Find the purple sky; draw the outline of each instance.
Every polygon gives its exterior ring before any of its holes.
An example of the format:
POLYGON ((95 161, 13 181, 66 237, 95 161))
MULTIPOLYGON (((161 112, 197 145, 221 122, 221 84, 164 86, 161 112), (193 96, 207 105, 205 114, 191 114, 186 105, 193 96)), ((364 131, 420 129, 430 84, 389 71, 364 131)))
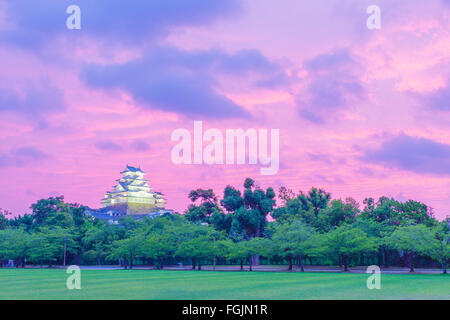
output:
POLYGON ((39 198, 63 194, 68 201, 99 207, 103 194, 110 189, 126 165, 139 165, 146 171, 154 189, 165 194, 169 208, 183 211, 188 203, 187 194, 192 188, 211 187, 221 196, 226 183, 241 187, 246 176, 253 177, 261 187, 285 185, 294 190, 307 190, 314 186, 324 188, 335 198, 353 197, 361 202, 366 197, 390 196, 402 201, 410 199, 421 201, 433 207, 438 219, 450 214, 450 0, 364 1, 233 0, 221 1, 198 0, 106 1, 78 0, 0 1, 0 207, 22 215, 39 198), (275 176, 261 176, 258 167, 247 165, 174 165, 170 159, 172 131, 178 128, 193 130, 193 120, 202 120, 205 128, 231 129, 250 128, 280 129, 280 170, 275 176), (82 15, 82 30, 67 30, 65 9, 71 4, 80 5, 82 15), (381 30, 368 30, 366 8, 375 3, 381 8, 381 30))

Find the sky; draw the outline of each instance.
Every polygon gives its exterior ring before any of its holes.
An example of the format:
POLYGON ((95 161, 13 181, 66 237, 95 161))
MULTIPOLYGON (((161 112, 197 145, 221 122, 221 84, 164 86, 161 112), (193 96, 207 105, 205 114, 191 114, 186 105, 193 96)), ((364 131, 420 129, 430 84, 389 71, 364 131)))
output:
POLYGON ((260 187, 287 187, 296 191, 319 187, 329 191, 335 199, 352 197, 361 203, 367 197, 389 196, 401 201, 412 199, 431 205, 437 218, 444 219, 450 211, 450 0, 417 1, 347 0, 300 1, 296 0, 189 0, 118 1, 64 0, 0 0, 0 207, 18 214, 30 212, 29 206, 40 198, 63 195, 67 201, 98 208, 105 192, 111 189, 127 164, 142 167, 154 190, 164 193, 168 207, 182 213, 189 204, 187 195, 193 188, 212 188, 220 197, 228 184, 241 188, 245 177, 252 177, 260 187), (259 166, 230 164, 173 164, 171 151, 177 143, 170 139, 175 129, 184 128, 193 133, 194 121, 202 121, 204 129, 279 129, 279 171, 272 175, 261 175, 259 166), (374 3, 381 9, 381 29, 368 30, 366 8, 374 3), (67 9, 73 3, 81 9, 81 29, 67 29, 67 9))

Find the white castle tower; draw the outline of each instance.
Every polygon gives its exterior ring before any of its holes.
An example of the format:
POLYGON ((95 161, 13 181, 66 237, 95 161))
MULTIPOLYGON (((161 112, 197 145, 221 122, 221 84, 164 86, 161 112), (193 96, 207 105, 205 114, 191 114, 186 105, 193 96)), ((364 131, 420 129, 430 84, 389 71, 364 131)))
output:
POLYGON ((144 178, 145 172, 138 168, 127 165, 126 169, 120 173, 124 176, 120 179, 116 180, 118 183, 111 192, 106 193, 102 202, 103 208, 112 207, 118 209, 127 215, 140 214, 145 214, 165 208, 165 200, 160 192, 152 192, 147 180, 144 178))

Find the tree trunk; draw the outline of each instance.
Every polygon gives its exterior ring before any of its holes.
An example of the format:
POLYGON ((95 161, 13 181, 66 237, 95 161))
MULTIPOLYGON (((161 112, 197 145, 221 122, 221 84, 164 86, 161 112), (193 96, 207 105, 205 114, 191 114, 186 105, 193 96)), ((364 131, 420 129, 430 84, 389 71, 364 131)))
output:
POLYGON ((192 270, 195 270, 196 266, 196 260, 194 259, 192 259, 192 270))
POLYGON ((303 272, 304 272, 303 260, 302 256, 299 256, 299 263, 300 271, 303 272))
POLYGON ((445 262, 441 264, 443 265, 442 266, 443 274, 447 274, 447 267, 445 262))
POLYGON ((378 266, 382 267, 381 266, 383 265, 383 257, 381 248, 379 248, 378 251, 378 266))
POLYGON ((240 262, 240 270, 243 271, 244 267, 244 263, 242 259, 240 262))
POLYGON ((342 258, 342 263, 344 266, 344 271, 348 271, 347 260, 346 254, 345 256, 343 253, 342 258))
POLYGON ((250 256, 249 259, 249 271, 252 271, 252 256, 250 256))
POLYGON ((201 270, 201 262, 198 262, 198 270, 201 270))
POLYGON ((291 271, 292 269, 292 258, 288 258, 289 266, 288 270, 291 271))
POLYGON ((415 271, 414 268, 414 255, 415 254, 412 253, 408 254, 409 260, 409 262, 410 272, 414 272, 415 271))
POLYGON ((130 268, 128 269, 132 269, 133 267, 133 258, 131 258, 130 261, 130 268))
POLYGON ((384 259, 384 265, 386 268, 389 267, 389 257, 388 252, 385 247, 384 249, 383 247, 384 259))

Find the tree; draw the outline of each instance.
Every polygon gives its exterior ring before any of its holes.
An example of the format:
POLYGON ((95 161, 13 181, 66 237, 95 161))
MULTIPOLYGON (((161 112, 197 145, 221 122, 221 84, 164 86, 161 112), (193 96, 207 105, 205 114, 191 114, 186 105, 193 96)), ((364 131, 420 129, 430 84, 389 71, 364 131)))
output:
POLYGON ((8 224, 8 218, 7 220, 6 216, 11 215, 13 214, 8 211, 4 210, 0 208, 0 230, 3 230, 7 228, 8 224))
POLYGON ((305 245, 306 241, 313 235, 313 230, 300 220, 297 219, 288 224, 276 224, 274 233, 272 239, 274 244, 273 248, 275 251, 271 254, 277 254, 289 261, 289 270, 292 270, 293 259, 298 258, 300 268, 303 273, 304 269, 303 264, 303 259, 306 254, 307 247, 305 245))
POLYGON ((291 221, 296 218, 301 218, 306 223, 322 231, 328 231, 327 220, 326 222, 320 213, 325 211, 328 207, 329 202, 331 198, 330 194, 321 189, 313 188, 306 193, 300 191, 298 195, 295 195, 291 190, 280 188, 280 197, 284 203, 284 205, 274 210, 272 217, 278 221, 291 221))
POLYGON ((185 214, 187 220, 194 222, 209 222, 209 217, 215 212, 219 211, 217 198, 214 193, 212 189, 205 190, 203 189, 197 189, 190 192, 189 197, 193 204, 191 204, 185 214), (195 205, 196 200, 200 200, 200 205, 195 205))
POLYGON ((74 226, 79 227, 85 222, 86 216, 84 215, 85 207, 78 204, 65 203, 63 195, 58 197, 51 197, 47 199, 42 199, 31 205, 31 208, 33 212, 33 223, 39 226, 44 225, 67 227, 74 226))
POLYGON ((159 234, 155 233, 151 233, 147 238, 143 244, 142 250, 143 256, 153 259, 155 263, 155 267, 158 269, 163 269, 163 260, 173 255, 175 251, 175 247, 173 241, 166 235, 159 234))
POLYGON ((50 266, 58 261, 62 261, 64 254, 64 244, 66 241, 66 252, 70 254, 74 254, 77 252, 78 246, 74 238, 74 230, 66 229, 59 227, 49 227, 40 227, 32 236, 31 240, 30 259, 42 265, 46 261, 50 266))
POLYGON ((433 217, 433 212, 432 208, 423 203, 413 200, 409 200, 401 204, 401 220, 403 221, 407 220, 412 221, 417 224, 424 224, 430 226, 436 225, 437 221, 433 217))
POLYGON ((2 257, 9 260, 10 259, 15 261, 16 267, 20 266, 25 267, 26 260, 30 257, 31 244, 31 235, 21 229, 8 229, 0 231, 0 257, 2 257))
POLYGON ((383 265, 383 255, 384 257, 384 266, 388 267, 389 263, 389 255, 390 251, 386 244, 386 238, 390 236, 395 229, 395 226, 389 225, 386 221, 378 222, 372 219, 362 216, 358 216, 354 225, 355 227, 360 229, 366 233, 368 237, 372 239, 378 246, 378 253, 377 251, 378 259, 378 265, 381 266, 383 265))
POLYGON ((116 259, 120 258, 124 260, 124 268, 127 269, 127 264, 129 264, 129 269, 133 269, 133 262, 135 258, 142 254, 142 245, 145 239, 140 235, 135 235, 128 238, 123 239, 114 241, 113 244, 110 256, 110 258, 116 259))
POLYGON ((394 199, 383 196, 375 203, 374 198, 366 198, 364 201, 365 207, 362 212, 363 217, 372 219, 378 222, 385 222, 391 225, 398 225, 408 223, 422 224, 423 223, 429 226, 437 225, 437 220, 433 218, 433 212, 432 208, 420 202, 411 200, 402 203, 394 199))
POLYGON ((401 219, 400 215, 401 211, 401 206, 399 202, 392 198, 384 197, 384 196, 379 198, 379 199, 376 203, 373 198, 366 198, 364 201, 365 207, 362 212, 362 217, 372 219, 378 222, 384 222, 391 225, 399 225, 401 219))
MULTIPOLYGON (((189 258, 193 259, 193 261, 197 262, 198 270, 201 270, 201 261, 204 260, 213 258, 214 252, 213 243, 208 235, 202 235, 195 238, 189 240, 181 244, 176 251, 175 255, 180 257, 189 258)), ((192 264, 195 266, 195 263, 192 264)))
POLYGON ((295 194, 292 190, 287 188, 283 186, 282 186, 279 188, 278 197, 281 201, 282 200, 284 206, 290 200, 294 199, 296 195, 295 194))
POLYGON ((246 241, 241 241, 239 242, 229 242, 228 245, 227 256, 226 254, 227 259, 232 260, 238 260, 240 264, 240 270, 243 271, 244 262, 248 259, 248 252, 247 248, 245 244, 246 241))
MULTIPOLYGON (((271 215, 273 218, 280 222, 289 222, 296 218, 303 218, 310 208, 308 202, 303 201, 300 198, 300 196, 291 198, 286 195, 282 195, 283 199, 284 205, 274 209, 271 215)), ((306 223, 311 219, 304 219, 306 223)), ((285 193, 286 191, 281 190, 285 193)))
POLYGON ((228 239, 225 243, 229 246, 225 251, 227 259, 231 260, 235 260, 239 261, 240 265, 240 270, 243 271, 244 262, 248 260, 249 267, 249 271, 253 271, 253 257, 256 255, 262 255, 267 256, 271 253, 269 248, 271 243, 269 239, 259 238, 252 238, 251 240, 247 240, 235 242, 230 242, 228 239))
POLYGON ((319 245, 323 245, 323 252, 328 255, 335 258, 340 258, 344 267, 344 271, 348 271, 348 259, 354 255, 364 252, 373 252, 377 250, 377 245, 371 238, 367 237, 367 234, 361 230, 350 225, 343 225, 327 233, 323 239, 324 241, 319 245))
POLYGON ((224 196, 220 203, 224 207, 227 212, 233 212, 243 206, 243 199, 240 191, 231 186, 227 186, 224 191, 224 196))
POLYGON ((82 239, 82 243, 84 247, 86 256, 91 256, 96 260, 97 265, 101 265, 101 259, 106 256, 106 247, 109 243, 108 239, 109 237, 108 232, 101 226, 92 226, 86 230, 82 239))
POLYGON ((215 258, 227 258, 229 255, 233 243, 231 239, 220 239, 222 240, 215 241, 213 248, 213 253, 215 258))
POLYGON ((211 223, 217 231, 224 231, 228 234, 230 232, 232 221, 232 214, 226 214, 221 210, 215 210, 213 214, 211 215, 210 220, 211 223))
POLYGON ((355 220, 359 212, 359 204, 353 199, 347 197, 345 201, 339 200, 332 200, 329 207, 323 209, 320 216, 321 224, 321 230, 328 231, 333 228, 341 225, 345 223, 353 223, 355 220))
POLYGON ((423 254, 427 255, 427 251, 431 248, 435 240, 433 231, 429 228, 423 225, 407 225, 399 227, 393 232, 391 236, 387 238, 387 245, 396 250, 403 252, 408 262, 410 268, 410 272, 414 272, 414 261, 415 255, 419 254, 423 254))
POLYGON ((450 236, 449 225, 446 221, 442 221, 439 225, 434 228, 435 240, 432 245, 430 249, 430 256, 441 264, 442 268, 442 271, 445 275, 447 272, 447 266, 450 259, 450 236))
POLYGON ((197 239, 200 237, 209 237, 212 244, 212 239, 210 235, 214 230, 211 226, 199 225, 194 223, 186 222, 183 218, 179 225, 169 228, 164 231, 173 242, 174 250, 173 256, 184 258, 192 259, 192 269, 194 269, 197 265, 198 256, 195 248, 196 242, 191 240, 197 239))
POLYGON ((314 214, 317 216, 319 213, 321 209, 325 209, 327 206, 331 198, 331 194, 326 192, 322 189, 318 189, 313 187, 307 194, 300 193, 299 198, 300 198, 304 201, 306 201, 310 204, 313 209, 314 214))
POLYGON ((20 228, 26 231, 27 232, 32 232, 33 227, 33 223, 34 217, 30 214, 24 214, 24 215, 16 217, 13 218, 8 221, 8 226, 14 228, 20 228))
POLYGON ((268 249, 270 245, 270 243, 268 239, 257 237, 255 237, 248 241, 243 242, 244 247, 247 252, 247 254, 249 265, 249 271, 252 271, 253 261, 253 257, 258 256, 266 256, 269 254, 268 249))
POLYGON ((242 234, 248 239, 261 236, 267 223, 266 216, 273 210, 275 194, 272 188, 268 188, 265 192, 258 187, 256 187, 253 180, 249 178, 247 178, 244 183, 244 196, 240 198, 240 192, 227 187, 226 192, 229 193, 224 199, 222 203, 226 208, 235 210, 232 219, 230 232, 236 234, 242 234), (240 207, 236 208, 237 203, 241 205, 240 207))

